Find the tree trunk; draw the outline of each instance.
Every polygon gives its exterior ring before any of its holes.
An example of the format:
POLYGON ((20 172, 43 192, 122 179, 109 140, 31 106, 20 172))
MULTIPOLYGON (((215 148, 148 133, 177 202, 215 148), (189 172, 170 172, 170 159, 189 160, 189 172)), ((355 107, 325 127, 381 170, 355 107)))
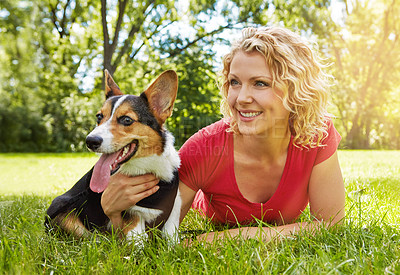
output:
POLYGON ((369 148, 369 131, 365 134, 364 135, 364 130, 366 126, 366 122, 362 119, 360 119, 360 112, 358 111, 354 117, 352 121, 352 126, 347 136, 347 146, 351 149, 365 149, 369 148))

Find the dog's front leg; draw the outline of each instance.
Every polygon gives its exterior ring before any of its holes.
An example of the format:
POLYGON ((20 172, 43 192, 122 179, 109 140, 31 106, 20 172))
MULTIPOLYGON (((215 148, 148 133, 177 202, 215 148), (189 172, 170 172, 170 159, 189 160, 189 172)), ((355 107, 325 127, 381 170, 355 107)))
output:
POLYGON ((170 245, 174 245, 179 243, 179 237, 178 233, 180 217, 180 213, 182 202, 180 194, 178 190, 171 213, 164 225, 162 229, 163 237, 167 240, 170 245))
POLYGON ((56 225, 61 229, 67 233, 78 239, 87 237, 91 234, 90 233, 83 224, 81 220, 76 216, 74 212, 70 212, 72 213, 63 213, 56 216, 53 221, 51 221, 53 225, 56 225))
POLYGON ((149 238, 145 231, 145 222, 144 218, 139 215, 135 215, 135 216, 132 223, 128 226, 123 229, 123 231, 125 234, 127 241, 131 243, 134 243, 135 247, 142 249, 144 246, 145 241, 149 238))

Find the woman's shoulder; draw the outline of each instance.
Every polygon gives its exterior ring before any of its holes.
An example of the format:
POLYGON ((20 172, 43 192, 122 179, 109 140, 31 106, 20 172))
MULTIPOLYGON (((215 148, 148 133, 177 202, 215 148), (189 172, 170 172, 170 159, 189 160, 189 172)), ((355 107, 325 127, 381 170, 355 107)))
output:
POLYGON ((190 137, 183 145, 180 150, 183 154, 189 147, 192 152, 194 149, 203 151, 207 148, 211 149, 211 147, 218 146, 225 143, 227 132, 226 130, 229 128, 229 123, 227 123, 225 119, 222 119, 209 125, 201 129, 190 137))
POLYGON ((317 150, 326 146, 333 140, 338 143, 340 142, 341 137, 334 125, 332 118, 326 118, 326 119, 323 126, 319 131, 312 136, 308 137, 307 140, 311 143, 304 145, 305 144, 296 143, 296 142, 294 138, 295 134, 292 134, 292 138, 294 145, 300 149, 312 150, 315 149, 317 150))
POLYGON ((225 161, 220 160, 228 156, 227 153, 227 136, 229 133, 225 130, 229 128, 229 126, 224 120, 220 120, 212 124, 203 128, 189 138, 180 149, 179 152, 181 160, 181 166, 179 170, 181 181, 196 191, 204 188, 211 174, 218 168, 220 163, 225 161))
POLYGON ((226 131, 229 127, 229 122, 225 119, 220 119, 220 120, 213 123, 199 130, 198 133, 199 133, 205 137, 211 137, 216 135, 220 135, 222 133, 226 133, 226 131))
POLYGON ((191 137, 188 141, 190 140, 194 141, 209 142, 219 140, 223 141, 228 133, 227 130, 229 127, 229 123, 224 119, 222 119, 209 125, 201 129, 191 137))
POLYGON ((315 136, 314 138, 316 142, 319 138, 319 145, 311 147, 309 146, 298 146, 294 145, 293 150, 297 152, 297 155, 305 160, 309 160, 315 165, 320 163, 327 159, 335 153, 338 148, 339 144, 341 140, 341 136, 335 127, 332 119, 326 119, 326 127, 324 131, 322 136, 315 136))
POLYGON ((330 117, 326 122, 326 131, 321 142, 322 146, 321 145, 322 148, 328 146, 334 146, 336 149, 339 144, 341 140, 341 137, 339 133, 336 129, 334 125, 333 121, 330 117))

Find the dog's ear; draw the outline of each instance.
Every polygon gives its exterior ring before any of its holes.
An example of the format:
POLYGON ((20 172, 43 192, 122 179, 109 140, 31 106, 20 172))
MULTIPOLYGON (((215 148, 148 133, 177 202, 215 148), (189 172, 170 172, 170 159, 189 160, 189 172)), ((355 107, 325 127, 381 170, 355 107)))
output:
POLYGON ((121 95, 123 94, 118 86, 114 81, 111 75, 108 71, 107 69, 104 70, 105 76, 105 95, 106 99, 107 99, 112 96, 121 95))
POLYGON ((160 125, 164 124, 165 120, 172 115, 173 110, 173 106, 176 98, 178 87, 178 77, 175 71, 169 70, 162 73, 150 86, 144 93, 148 100, 150 108, 154 115, 157 119, 160 125))

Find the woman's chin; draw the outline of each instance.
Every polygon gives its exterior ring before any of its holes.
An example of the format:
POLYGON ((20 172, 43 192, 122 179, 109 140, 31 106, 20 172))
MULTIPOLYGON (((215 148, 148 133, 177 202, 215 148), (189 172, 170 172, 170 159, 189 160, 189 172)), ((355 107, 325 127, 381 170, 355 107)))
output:
POLYGON ((258 129, 254 126, 250 125, 242 125, 238 124, 238 129, 240 134, 243 135, 257 135, 259 131, 256 130, 258 129))

